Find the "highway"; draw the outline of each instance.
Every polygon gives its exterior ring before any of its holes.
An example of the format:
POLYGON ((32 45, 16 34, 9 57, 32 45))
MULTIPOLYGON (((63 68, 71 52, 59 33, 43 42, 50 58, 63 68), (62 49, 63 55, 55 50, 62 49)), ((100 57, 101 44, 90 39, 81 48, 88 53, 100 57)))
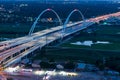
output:
POLYGON ((115 13, 111 14, 95 17, 97 18, 91 18, 87 20, 83 21, 79 21, 71 24, 67 24, 66 27, 65 32, 63 32, 63 26, 59 26, 44 30, 31 34, 33 35, 29 35, 22 37, 6 41, 0 42, 0 64, 5 67, 6 67, 13 63, 20 61, 22 57, 23 57, 33 52, 37 49, 40 48, 40 49, 46 45, 58 39, 60 39, 64 37, 66 37, 77 32, 86 28, 96 23, 97 22, 108 19, 109 17, 113 16, 118 17, 116 16, 120 16, 120 12, 115 13))

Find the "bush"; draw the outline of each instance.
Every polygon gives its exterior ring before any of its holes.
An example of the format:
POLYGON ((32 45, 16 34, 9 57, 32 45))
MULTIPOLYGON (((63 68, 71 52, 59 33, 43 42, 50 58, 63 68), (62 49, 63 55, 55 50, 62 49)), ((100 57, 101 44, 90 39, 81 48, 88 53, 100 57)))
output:
POLYGON ((66 69, 74 69, 75 68, 75 64, 71 62, 69 62, 65 64, 64 67, 66 69))
POLYGON ((7 80, 13 80, 13 78, 7 78, 7 80))
POLYGON ((44 61, 40 62, 41 69, 42 68, 49 68, 50 64, 47 62, 42 62, 44 61))

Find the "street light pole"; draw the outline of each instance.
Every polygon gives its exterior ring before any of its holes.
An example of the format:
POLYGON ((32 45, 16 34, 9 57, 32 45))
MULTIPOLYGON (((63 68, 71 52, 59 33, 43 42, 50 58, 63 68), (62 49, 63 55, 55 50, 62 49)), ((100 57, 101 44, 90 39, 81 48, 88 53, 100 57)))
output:
POLYGON ((47 44, 47 33, 45 39, 46 37, 46 47, 48 43, 47 44))

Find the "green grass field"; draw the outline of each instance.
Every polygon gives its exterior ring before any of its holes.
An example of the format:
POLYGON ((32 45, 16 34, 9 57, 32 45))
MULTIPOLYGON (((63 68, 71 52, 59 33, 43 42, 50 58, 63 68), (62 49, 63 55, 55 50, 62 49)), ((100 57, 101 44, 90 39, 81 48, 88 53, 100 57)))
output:
POLYGON ((0 32, 22 32, 20 33, 24 32, 22 33, 28 32, 29 28, 30 30, 31 25, 23 24, 15 25, 17 24, 11 24, 7 23, 9 24, 0 24, 0 32))
MULTIPOLYGON (((11 32, 24 33, 28 33, 29 32, 31 27, 32 27, 32 24, 17 24, 7 23, 5 24, 0 24, 0 32, 4 33, 5 32, 11 32)), ((54 27, 56 26, 54 25, 51 23, 52 24, 47 23, 46 25, 45 23, 43 24, 39 25, 41 24, 37 24, 34 30, 34 32, 42 30, 47 28, 54 27)))
MULTIPOLYGON (((21 37, 27 35, 28 35, 29 32, 32 25, 33 24, 11 24, 13 23, 9 24, 11 23, 8 23, 4 24, 0 24, 0 38, 14 38, 21 37)), ((46 29, 47 28, 46 25, 37 25, 34 30, 34 32, 35 32, 46 29)), ((54 25, 50 24, 49 25, 50 27, 49 28, 54 25)))
MULTIPOLYGON (((108 26, 104 28, 104 25, 103 27, 101 26, 94 26, 95 28, 97 27, 96 35, 90 34, 87 33, 83 31, 80 35, 76 36, 70 40, 64 43, 58 47, 57 48, 55 47, 50 48, 46 49, 46 55, 43 57, 47 57, 49 59, 53 58, 57 60, 68 60, 66 59, 75 60, 80 60, 90 63, 94 63, 97 61, 95 60, 102 59, 103 57, 107 58, 116 57, 120 58, 120 39, 118 34, 116 34, 116 33, 117 30, 118 33, 120 30, 120 28, 119 27, 115 28, 113 27, 115 26, 108 26), (95 44, 90 47, 89 46, 85 46, 71 45, 70 43, 78 41, 87 41, 85 40, 101 41, 108 41, 112 44, 95 44), (107 27, 112 27, 108 29, 107 27), (115 31, 112 31, 115 29, 116 30, 116 31, 115 31), (102 32, 103 30, 104 32, 104 33, 102 32)), ((42 58, 40 54, 39 56, 36 56, 35 59, 40 59, 42 58)))
MULTIPOLYGON (((90 63, 96 63, 94 62, 98 59, 100 59, 104 57, 108 58, 113 57, 120 57, 120 53, 119 55, 120 49, 120 39, 119 37, 120 35, 116 33, 120 32, 120 28, 117 26, 118 27, 110 26, 91 26, 97 30, 96 32, 95 30, 95 35, 93 34, 89 34, 84 31, 83 32, 82 31, 80 35, 76 36, 70 40, 59 46, 60 48, 55 48, 56 47, 48 48, 46 50, 46 54, 45 56, 41 56, 41 54, 38 55, 34 58, 37 59, 42 59, 43 57, 47 57, 49 59, 54 58, 56 60, 69 60, 67 59, 74 60, 80 60, 90 63), (83 46, 73 45, 69 44, 77 41, 87 41, 85 40, 100 41, 108 41, 112 44, 106 44, 108 45, 102 44, 95 44, 90 47, 88 46, 83 46), (65 47, 63 48, 60 47, 65 47)), ((14 33, 7 35, 9 34, 0 34, 1 37, 13 38, 21 36, 26 35, 27 32, 28 34, 31 25, 27 25, 23 24, 19 25, 16 27, 15 25, 11 24, 0 24, 0 32, 6 33, 7 32, 14 32, 14 33), (18 34, 13 34, 16 33, 18 34), (24 35, 19 35, 22 34, 24 35)), ((44 28, 46 27, 41 27, 41 31, 44 28)), ((40 28, 36 28, 36 30, 40 30, 40 28)), ((90 27, 89 29, 91 29, 90 27)), ((40 53, 39 51, 38 53, 40 53)))
POLYGON ((99 25, 97 26, 98 30, 97 33, 100 34, 111 34, 112 35, 120 33, 120 26, 118 25, 119 26, 113 25, 107 25, 109 26, 105 25, 99 25))
POLYGON ((54 59, 59 61, 63 61, 67 60, 76 61, 74 62, 79 61, 83 61, 87 63, 91 63, 95 64, 95 63, 98 59, 102 60, 104 56, 106 59, 113 58, 117 58, 115 57, 120 58, 120 56, 119 51, 105 51, 90 49, 81 49, 77 48, 79 49, 73 48, 66 48, 56 47, 58 48, 54 47, 49 47, 51 48, 47 48, 46 51, 43 56, 40 54, 39 54, 33 59, 41 59, 46 58, 50 60, 50 59, 54 59))
POLYGON ((77 36, 76 36, 70 40, 61 45, 61 47, 65 47, 76 48, 81 48, 90 49, 105 50, 115 50, 120 51, 120 37, 119 39, 120 34, 115 34, 119 32, 120 32, 120 27, 116 26, 118 27, 114 26, 116 27, 112 26, 96 26, 97 28, 97 30, 93 33, 90 34, 85 32, 81 32, 81 34, 77 36), (74 43, 78 41, 82 42, 85 41, 94 41, 92 42, 99 41, 106 41, 111 43, 109 44, 94 44, 91 46, 78 45, 74 45, 70 43, 74 43))

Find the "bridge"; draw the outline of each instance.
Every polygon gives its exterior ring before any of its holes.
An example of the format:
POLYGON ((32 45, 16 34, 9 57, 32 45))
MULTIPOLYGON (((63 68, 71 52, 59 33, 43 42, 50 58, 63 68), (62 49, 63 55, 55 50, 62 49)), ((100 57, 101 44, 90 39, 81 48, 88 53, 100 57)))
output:
POLYGON ((0 42, 0 65, 4 67, 6 67, 10 65, 18 62, 21 61, 22 58, 28 55, 33 55, 35 50, 40 49, 45 46, 57 40, 61 40, 62 41, 65 37, 70 36, 73 34, 74 34, 94 24, 103 20, 105 20, 112 16, 118 17, 119 15, 120 17, 120 12, 99 16, 95 18, 85 19, 81 11, 77 9, 73 10, 68 16, 66 20, 63 24, 58 14, 52 9, 47 9, 43 11, 42 11, 37 18, 33 24, 30 30, 28 35, 23 37, 21 37, 14 39, 6 41, 0 42), (46 13, 47 12, 53 12, 55 14, 59 21, 60 25, 60 26, 53 27, 49 29, 47 29, 37 32, 33 33, 37 23, 38 23, 38 21, 44 13, 46 13), (69 23, 69 20, 73 13, 74 15, 77 11, 81 16, 83 20, 81 21, 76 22, 72 23, 69 23))

